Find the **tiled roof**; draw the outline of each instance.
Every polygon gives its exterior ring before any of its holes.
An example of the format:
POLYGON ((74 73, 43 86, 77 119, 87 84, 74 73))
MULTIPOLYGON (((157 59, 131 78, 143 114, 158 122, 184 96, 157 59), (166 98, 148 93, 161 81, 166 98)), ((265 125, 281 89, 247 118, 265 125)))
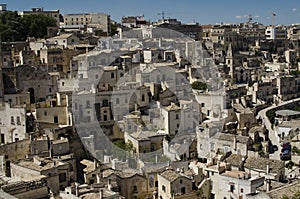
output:
POLYGON ((300 190, 300 180, 299 180, 294 183, 292 183, 274 190, 271 190, 269 193, 270 198, 275 199, 282 199, 284 195, 285 196, 288 196, 286 197, 291 198, 298 192, 299 194, 300 190))
POLYGON ((283 167, 284 169, 284 162, 283 162, 279 160, 274 160, 266 158, 264 158, 248 157, 244 166, 247 168, 251 168, 259 170, 263 170, 266 171, 267 167, 267 165, 269 165, 270 171, 270 173, 275 173, 279 172, 283 167))
MULTIPOLYGON (((267 167, 267 165, 269 165, 270 173, 276 173, 282 169, 283 167, 284 169, 284 162, 283 162, 279 160, 274 160, 266 158, 256 157, 248 157, 245 162, 244 167, 246 168, 250 168, 256 170, 266 171, 267 167)), ((233 166, 238 166, 241 164, 243 156, 235 154, 231 154, 226 160, 228 164, 229 163, 233 166)))
POLYGON ((172 182, 173 181, 180 177, 180 174, 173 170, 167 170, 162 173, 160 175, 166 179, 172 182))
POLYGON ((242 161, 243 156, 241 155, 235 154, 231 154, 226 160, 226 162, 232 164, 230 165, 238 167, 242 161))
POLYGON ((237 142, 241 143, 246 144, 248 143, 249 139, 251 139, 250 137, 246 136, 235 135, 231 134, 223 133, 219 133, 216 135, 217 139, 222 140, 233 142, 234 141, 234 137, 236 137, 237 142))
POLYGON ((150 137, 161 136, 165 136, 165 134, 158 133, 154 131, 139 131, 141 132, 137 132, 130 134, 130 136, 137 140, 149 140, 150 137))
POLYGON ((165 171, 160 174, 160 176, 164 177, 166 179, 171 182, 172 182, 181 177, 184 177, 190 179, 189 177, 194 174, 192 173, 194 172, 189 171, 189 170, 183 173, 177 172, 171 169, 169 169, 165 171))

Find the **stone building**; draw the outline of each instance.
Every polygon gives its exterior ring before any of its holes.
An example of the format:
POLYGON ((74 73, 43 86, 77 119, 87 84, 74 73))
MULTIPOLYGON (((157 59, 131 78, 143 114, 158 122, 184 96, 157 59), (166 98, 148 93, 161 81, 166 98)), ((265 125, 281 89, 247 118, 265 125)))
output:
MULTIPOLYGON (((39 177, 28 178, 21 181, 11 182, 6 182, 7 184, 3 186, 1 186, 1 189, 5 192, 17 198, 30 199, 47 198, 49 195, 49 190, 47 186, 46 177, 44 176, 37 176, 39 177)), ((2 198, 2 194, 0 192, 0 194, 2 198)), ((7 198, 9 197, 4 197, 7 198)))
POLYGON ((257 176, 264 176, 269 179, 277 181, 282 182, 285 180, 285 163, 279 160, 274 160, 266 158, 256 157, 249 157, 247 158, 241 155, 236 154, 232 154, 225 160, 232 165, 232 169, 243 169, 247 172, 252 174, 250 175, 254 177, 257 176))
POLYGON ((34 103, 39 101, 43 101, 47 98, 54 98, 57 92, 57 81, 59 78, 59 73, 48 73, 47 66, 41 66, 37 67, 31 66, 20 66, 18 67, 6 69, 4 73, 9 77, 9 81, 13 84, 11 85, 12 89, 16 89, 20 90, 24 92, 29 92, 30 96, 30 103, 34 103))
POLYGON ((69 33, 65 33, 67 34, 63 34, 47 39, 48 42, 52 43, 61 48, 66 49, 73 47, 73 45, 79 44, 79 38, 73 34, 69 33))
POLYGON ((50 72, 59 72, 61 76, 61 77, 65 76, 70 73, 71 70, 70 66, 70 62, 73 57, 86 51, 76 51, 68 49, 61 49, 57 48, 55 49, 42 49, 39 51, 40 59, 41 63, 46 64, 47 64, 49 73, 50 72))
POLYGON ((162 119, 164 120, 164 125, 166 133, 167 133, 172 136, 176 135, 179 131, 180 125, 180 114, 181 108, 175 104, 173 103, 170 104, 172 105, 165 107, 164 106, 161 110, 162 119))
POLYGON ((185 174, 183 170, 175 171, 170 169, 165 171, 158 175, 158 199, 162 199, 183 198, 187 198, 193 199, 191 198, 196 198, 196 193, 192 191, 197 189, 196 185, 198 183, 194 181, 192 175, 189 175, 185 174))
POLYGON ((36 156, 31 160, 22 160, 14 162, 10 164, 10 168, 11 176, 13 177, 17 177, 21 179, 24 179, 37 177, 42 176, 46 176, 47 185, 54 195, 58 194, 60 189, 62 189, 70 185, 70 174, 69 165, 68 163, 64 163, 60 161, 51 159, 52 158, 41 158, 37 156, 36 156))
POLYGON ((165 135, 166 137, 166 134, 162 131, 163 132, 157 131, 159 132, 153 131, 142 131, 144 130, 130 134, 126 132, 125 131, 124 140, 125 138, 125 143, 127 143, 131 142, 133 146, 137 153, 149 153, 155 151, 156 151, 162 148, 162 142, 165 135))

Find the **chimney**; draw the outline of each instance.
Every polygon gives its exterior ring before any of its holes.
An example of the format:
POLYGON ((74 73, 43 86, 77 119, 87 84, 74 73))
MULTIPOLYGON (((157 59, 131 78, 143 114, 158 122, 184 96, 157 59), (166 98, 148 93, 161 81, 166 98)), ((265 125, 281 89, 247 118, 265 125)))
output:
POLYGON ((266 188, 266 192, 269 192, 271 187, 271 180, 267 178, 266 180, 265 178, 266 188))
POLYGON ((162 44, 162 40, 163 39, 159 38, 158 45, 159 48, 161 48, 162 44))
POLYGON ((180 173, 184 173, 184 168, 182 167, 180 171, 180 173))
POLYGON ((237 140, 235 135, 233 140, 234 148, 235 152, 237 148, 237 140))
POLYGON ((100 189, 99 194, 99 196, 100 194, 99 199, 103 199, 103 191, 104 190, 100 189))
POLYGON ((98 163, 96 159, 94 159, 94 169, 97 169, 98 167, 98 163))
POLYGON ((112 190, 111 179, 108 179, 108 190, 111 191, 112 190))
POLYGON ((50 146, 49 147, 49 157, 52 158, 53 158, 53 154, 52 141, 50 141, 48 142, 50 146))
POLYGON ((75 194, 78 198, 79 194, 79 185, 76 181, 75 183, 75 194))
POLYGON ((100 174, 97 174, 96 176, 97 180, 97 183, 101 183, 100 182, 101 177, 100 174))

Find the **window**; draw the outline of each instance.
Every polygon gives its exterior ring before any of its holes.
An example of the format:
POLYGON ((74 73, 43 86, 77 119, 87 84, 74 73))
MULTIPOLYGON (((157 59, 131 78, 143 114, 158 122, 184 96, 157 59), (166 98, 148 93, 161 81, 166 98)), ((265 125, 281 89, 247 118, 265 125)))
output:
POLYGON ((104 115, 103 120, 106 121, 107 121, 107 115, 104 115))
POLYGON ((60 173, 59 176, 59 182, 61 183, 62 182, 66 182, 66 173, 60 173))
POLYGON ((51 87, 50 89, 49 87, 49 93, 53 92, 52 91, 51 87))
POLYGON ((234 185, 232 184, 230 184, 230 190, 228 191, 233 192, 234 190, 234 185))
POLYGON ((242 187, 240 192, 243 193, 243 189, 242 187))
POLYGON ((86 108, 91 108, 90 101, 88 99, 86 102, 86 108))
POLYGON ((17 125, 21 125, 21 123, 20 116, 17 116, 17 125))
POLYGON ((138 193, 138 190, 136 185, 134 185, 134 193, 138 193))
POLYGON ((11 116, 11 124, 14 125, 15 123, 14 118, 15 117, 11 116))
POLYGON ((143 103, 145 100, 145 95, 143 93, 142 98, 143 103))
POLYGON ((1 133, 0 142, 1 144, 5 144, 5 137, 4 133, 1 133))
POLYGON ((91 122, 91 117, 89 116, 86 117, 86 122, 91 122))
POLYGON ((108 106, 108 100, 104 100, 103 99, 102 104, 103 107, 108 106))
POLYGON ((182 187, 181 190, 181 194, 185 194, 186 192, 186 191, 185 187, 182 187))
POLYGON ((113 72, 111 74, 111 78, 115 78, 115 76, 113 72))
POLYGON ((162 191, 165 192, 166 192, 166 189, 164 185, 162 185, 162 191))
POLYGON ((179 114, 176 114, 176 119, 179 119, 179 114))
POLYGON ((54 123, 58 123, 58 116, 54 116, 54 123))

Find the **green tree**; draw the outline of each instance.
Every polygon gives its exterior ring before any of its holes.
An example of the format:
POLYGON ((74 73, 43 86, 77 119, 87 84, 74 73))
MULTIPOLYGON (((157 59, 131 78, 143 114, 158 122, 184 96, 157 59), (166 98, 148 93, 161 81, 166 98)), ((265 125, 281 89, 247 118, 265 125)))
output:
POLYGON ((192 89, 199 90, 206 90, 208 88, 207 84, 202 82, 196 81, 191 84, 192 89))
POLYGON ((28 36, 39 38, 44 38, 47 34, 47 27, 56 26, 56 22, 53 18, 43 15, 40 14, 36 15, 27 15, 23 17, 19 16, 17 12, 8 11, 0 14, 0 33, 1 41, 4 42, 25 41, 26 40, 28 36))
POLYGON ((25 31, 23 32, 26 34, 31 37, 42 38, 46 36, 47 34, 47 27, 51 27, 56 26, 56 20, 50 17, 44 15, 38 14, 34 15, 27 15, 22 18, 23 23, 25 31))

